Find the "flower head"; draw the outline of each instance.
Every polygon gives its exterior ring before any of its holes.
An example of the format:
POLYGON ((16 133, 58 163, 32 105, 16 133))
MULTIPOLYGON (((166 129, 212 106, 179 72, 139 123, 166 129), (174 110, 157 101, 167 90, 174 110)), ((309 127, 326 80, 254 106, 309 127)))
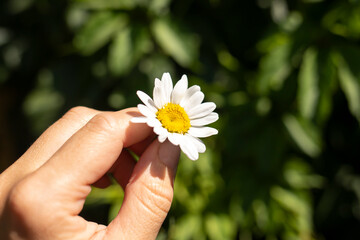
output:
POLYGON ((197 160, 200 153, 205 152, 206 148, 204 144, 199 138, 207 137, 219 133, 216 129, 204 126, 218 120, 218 114, 212 111, 217 107, 214 103, 210 102, 202 103, 204 95, 201 91, 199 86, 195 85, 188 88, 188 80, 186 75, 183 75, 181 79, 176 83, 174 87, 169 73, 164 73, 161 80, 155 78, 155 86, 153 92, 153 100, 145 93, 141 91, 137 91, 137 95, 144 104, 140 104, 137 106, 143 117, 134 117, 131 121, 135 123, 145 123, 151 127, 158 136, 158 141, 163 142, 167 139, 174 145, 179 145, 182 151, 192 160, 197 160))

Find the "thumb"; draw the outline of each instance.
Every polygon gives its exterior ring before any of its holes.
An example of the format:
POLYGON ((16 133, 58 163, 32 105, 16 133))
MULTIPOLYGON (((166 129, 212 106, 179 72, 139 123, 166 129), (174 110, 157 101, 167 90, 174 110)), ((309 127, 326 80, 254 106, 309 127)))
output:
POLYGON ((107 235, 108 239, 155 239, 163 222, 165 219, 170 208, 173 196, 173 183, 177 167, 180 151, 179 147, 172 145, 168 140, 160 144, 156 139, 146 150, 141 157, 134 170, 128 185, 125 190, 125 195, 123 203, 118 215, 109 225, 107 231, 107 235))

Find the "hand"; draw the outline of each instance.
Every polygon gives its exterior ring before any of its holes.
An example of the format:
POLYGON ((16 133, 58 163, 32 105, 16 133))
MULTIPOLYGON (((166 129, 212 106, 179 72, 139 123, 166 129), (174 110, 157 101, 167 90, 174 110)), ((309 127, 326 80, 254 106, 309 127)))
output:
POLYGON ((155 139, 152 129, 144 124, 129 123, 131 118, 140 115, 135 107, 117 112, 101 112, 83 107, 78 107, 71 110, 44 132, 22 157, 0 175, 0 239, 143 239, 155 239, 160 228, 170 208, 173 195, 173 181, 175 176, 180 150, 168 142, 161 144, 155 139), (102 187, 107 187, 110 183, 107 173, 111 173, 125 191, 123 204, 116 218, 107 226, 87 221, 78 215, 82 209, 86 198, 91 190, 91 185, 102 187), (137 163, 125 148, 128 148, 141 157, 137 163))

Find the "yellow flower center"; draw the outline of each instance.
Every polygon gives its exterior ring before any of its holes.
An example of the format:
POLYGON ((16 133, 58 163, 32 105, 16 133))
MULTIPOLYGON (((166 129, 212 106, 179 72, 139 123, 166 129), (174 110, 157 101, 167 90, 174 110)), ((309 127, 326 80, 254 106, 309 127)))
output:
POLYGON ((164 128, 168 130, 168 132, 175 133, 186 134, 190 127, 191 127, 189 118, 183 107, 177 104, 171 103, 167 103, 164 107, 158 110, 156 114, 157 118, 161 123, 164 128))

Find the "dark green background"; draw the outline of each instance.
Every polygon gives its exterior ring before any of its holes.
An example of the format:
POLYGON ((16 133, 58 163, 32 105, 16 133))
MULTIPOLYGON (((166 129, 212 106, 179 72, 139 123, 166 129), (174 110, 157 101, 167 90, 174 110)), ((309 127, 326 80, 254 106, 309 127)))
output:
MULTIPOLYGON (((4 169, 20 156, 43 131, 70 108, 79 105, 105 110, 116 110, 137 105, 140 101, 134 92, 139 89, 151 94, 155 76, 161 78, 162 72, 170 72, 174 81, 187 73, 190 85, 200 85, 206 96, 206 101, 216 102, 220 120, 211 126, 219 128, 219 135, 204 140, 208 148, 196 163, 182 156, 175 185, 175 196, 172 208, 157 239, 267 239, 360 239, 360 46, 360 1, 356 0, 287 0, 227 0, 185 0, 181 1, 159 0, 1 0, 0 7, 0 168, 4 169)), ((123 196, 121 188, 116 184, 105 190, 93 189, 83 213, 86 218, 105 223, 117 213, 123 196)))

